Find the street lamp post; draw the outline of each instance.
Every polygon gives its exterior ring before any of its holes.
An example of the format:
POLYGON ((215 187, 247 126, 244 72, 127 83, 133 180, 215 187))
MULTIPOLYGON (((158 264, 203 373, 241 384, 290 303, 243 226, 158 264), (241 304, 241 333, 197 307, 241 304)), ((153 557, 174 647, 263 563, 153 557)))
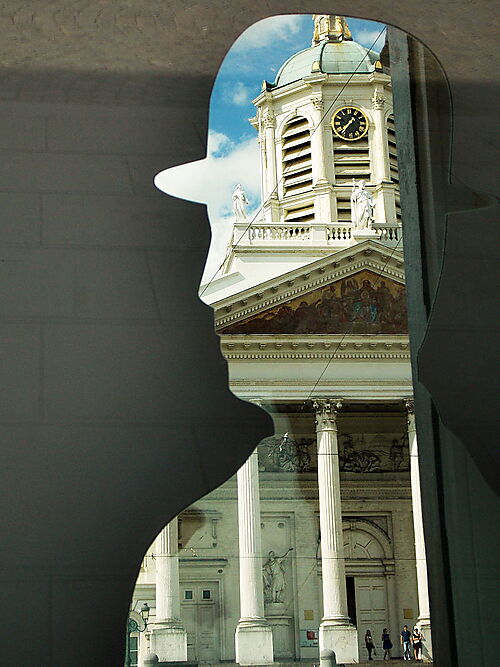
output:
POLYGON ((127 620, 126 645, 125 662, 125 667, 131 667, 130 644, 130 637, 133 632, 143 632, 147 629, 150 607, 146 601, 142 606, 140 612, 140 618, 143 623, 138 622, 137 616, 139 616, 136 612, 132 612, 136 617, 134 619, 130 614, 127 620))

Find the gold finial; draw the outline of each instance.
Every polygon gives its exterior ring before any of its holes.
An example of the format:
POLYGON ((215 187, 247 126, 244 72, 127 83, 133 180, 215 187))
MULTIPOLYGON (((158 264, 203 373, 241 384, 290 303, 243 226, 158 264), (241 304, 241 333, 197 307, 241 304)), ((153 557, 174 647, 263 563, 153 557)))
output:
POLYGON ((332 15, 313 15, 314 27, 312 45, 316 45, 324 41, 339 42, 346 40, 352 40, 352 36, 345 18, 340 16, 332 15))

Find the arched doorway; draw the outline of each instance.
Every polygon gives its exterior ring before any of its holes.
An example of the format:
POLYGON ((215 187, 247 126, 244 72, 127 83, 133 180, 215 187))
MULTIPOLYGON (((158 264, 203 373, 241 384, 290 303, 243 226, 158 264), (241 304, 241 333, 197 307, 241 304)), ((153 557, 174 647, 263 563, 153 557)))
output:
MULTIPOLYGON (((346 573, 349 614, 353 623, 357 626, 358 634, 359 655, 361 659, 367 657, 364 638, 366 630, 370 628, 377 650, 381 645, 380 638, 384 627, 391 629, 394 639, 397 628, 396 607, 394 580, 394 571, 395 567, 391 542, 384 530, 368 519, 360 518, 352 518, 343 521, 344 550, 346 561, 346 573)), ((382 659, 383 651, 378 649, 374 659, 382 659)))

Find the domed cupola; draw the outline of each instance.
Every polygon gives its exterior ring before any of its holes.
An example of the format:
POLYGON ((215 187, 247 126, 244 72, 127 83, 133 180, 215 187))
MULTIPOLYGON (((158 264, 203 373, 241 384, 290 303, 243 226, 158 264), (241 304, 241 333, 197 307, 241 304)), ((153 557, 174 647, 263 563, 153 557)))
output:
POLYGON ((282 65, 273 84, 268 84, 270 89, 283 86, 301 79, 314 73, 335 74, 364 74, 373 72, 381 69, 378 53, 363 46, 353 40, 346 21, 343 17, 324 15, 314 15, 315 25, 312 46, 293 55, 282 65))

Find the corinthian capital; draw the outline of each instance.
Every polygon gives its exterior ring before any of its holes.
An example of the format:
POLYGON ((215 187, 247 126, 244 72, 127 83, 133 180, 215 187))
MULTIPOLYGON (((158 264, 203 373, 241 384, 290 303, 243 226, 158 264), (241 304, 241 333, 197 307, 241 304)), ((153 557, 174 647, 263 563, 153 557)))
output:
POLYGON ((414 414, 414 399, 412 398, 407 398, 405 399, 404 400, 405 406, 408 414, 414 414))
POLYGON ((383 109, 385 102, 385 98, 384 96, 378 88, 376 88, 374 94, 372 98, 372 107, 374 110, 378 110, 383 109))
POLYGON ((318 399, 313 402, 313 407, 316 413, 316 424, 318 428, 324 428, 335 424, 338 411, 342 408, 343 403, 342 399, 318 399))
POLYGON ((268 129, 269 128, 275 128, 276 124, 276 120, 275 116, 273 112, 269 110, 264 115, 263 120, 263 124, 264 128, 268 129))
POLYGON ((321 97, 312 97, 311 99, 314 109, 318 110, 319 111, 323 111, 324 107, 324 103, 321 97))
POLYGON ((415 420, 414 401, 413 397, 404 399, 404 401, 407 413, 407 424, 409 430, 415 430, 415 420))

